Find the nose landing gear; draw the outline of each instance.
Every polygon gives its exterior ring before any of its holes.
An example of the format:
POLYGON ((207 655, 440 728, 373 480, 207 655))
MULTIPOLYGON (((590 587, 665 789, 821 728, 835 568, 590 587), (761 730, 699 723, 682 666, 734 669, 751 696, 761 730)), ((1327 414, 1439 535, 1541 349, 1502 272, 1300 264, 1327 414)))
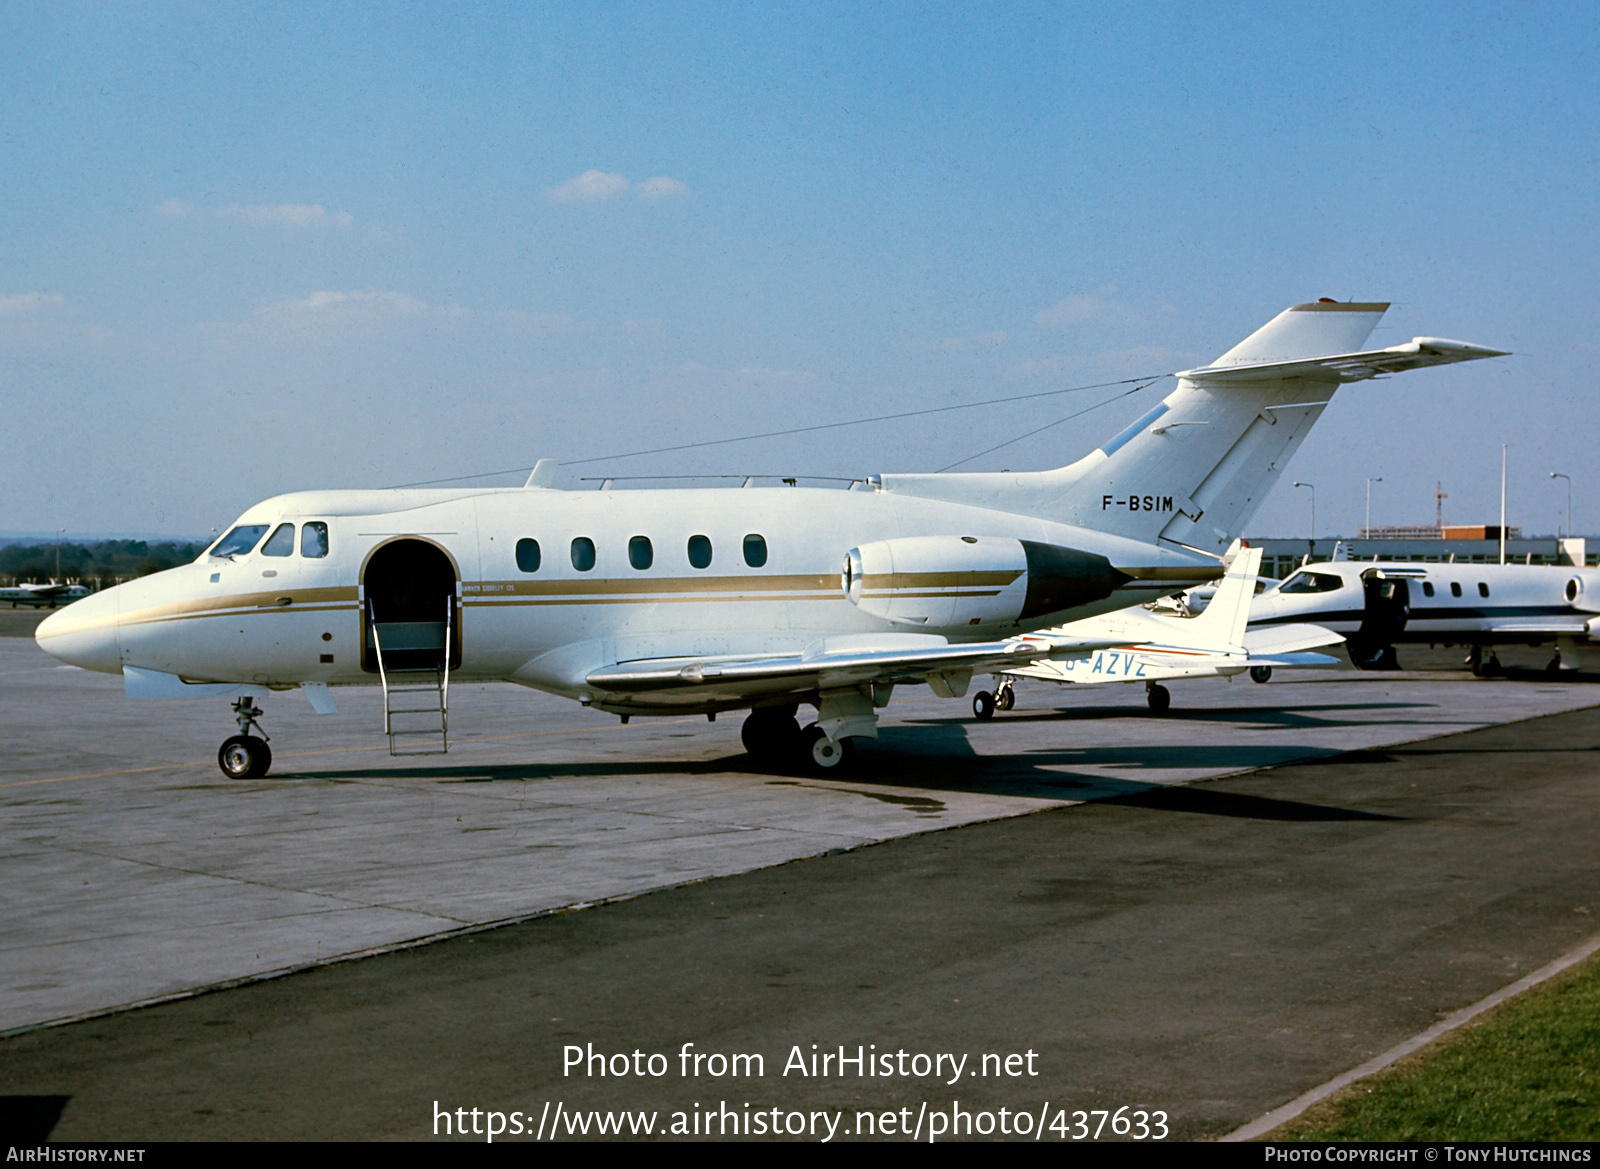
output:
POLYGON ((230 779, 253 779, 265 776, 271 765, 272 755, 266 736, 256 721, 265 712, 253 704, 253 698, 246 696, 233 701, 233 709, 240 733, 225 740, 219 749, 218 764, 223 773, 230 779), (260 732, 259 736, 249 733, 253 729, 260 732))

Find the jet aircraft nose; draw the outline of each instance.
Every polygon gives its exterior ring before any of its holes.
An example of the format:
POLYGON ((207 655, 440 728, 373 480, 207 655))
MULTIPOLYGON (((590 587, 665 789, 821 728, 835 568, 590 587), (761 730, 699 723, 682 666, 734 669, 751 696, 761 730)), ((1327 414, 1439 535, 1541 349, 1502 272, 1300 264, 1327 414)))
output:
POLYGON ((50 615, 36 629, 35 640, 44 651, 61 661, 90 670, 116 674, 121 673, 120 635, 118 622, 120 605, 119 588, 113 588, 80 599, 50 615))

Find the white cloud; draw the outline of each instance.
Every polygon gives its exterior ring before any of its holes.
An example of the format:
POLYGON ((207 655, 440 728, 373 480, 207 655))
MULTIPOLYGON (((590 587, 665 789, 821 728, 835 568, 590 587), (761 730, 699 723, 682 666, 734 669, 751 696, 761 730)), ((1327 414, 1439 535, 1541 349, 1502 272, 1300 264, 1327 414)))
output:
POLYGON ((341 211, 330 212, 320 204, 309 205, 301 204, 247 205, 233 204, 216 212, 220 217, 234 219, 256 226, 277 226, 297 228, 328 226, 347 228, 353 225, 355 219, 349 213, 341 211))
POLYGON ((981 334, 978 338, 979 343, 987 347, 995 347, 1005 344, 1009 339, 1007 333, 1002 330, 994 330, 981 334))
POLYGON ((591 169, 559 185, 545 190, 545 198, 552 203, 569 203, 590 202, 620 197, 629 188, 629 182, 624 176, 606 173, 596 169, 591 169))
POLYGON ((1035 318, 1038 323, 1049 326, 1059 326, 1078 323, 1092 318, 1101 313, 1104 307, 1103 300, 1091 295, 1076 294, 1068 296, 1037 313, 1035 318))
POLYGON ((337 311, 343 306, 362 308, 384 313, 408 315, 419 315, 428 311, 430 306, 418 298, 403 293, 367 291, 363 292, 320 291, 314 293, 304 301, 296 300, 280 302, 284 306, 302 307, 311 311, 337 311))
POLYGON ((153 213, 173 218, 180 218, 187 217, 193 210, 192 206, 173 197, 157 205, 152 209, 153 213))
POLYGON ((60 294, 36 292, 29 292, 12 295, 0 295, 0 316, 19 315, 35 312, 48 308, 58 308, 64 304, 64 297, 60 294))
POLYGON ((635 190, 636 196, 641 199, 658 200, 679 197, 689 193, 689 188, 681 182, 666 176, 654 176, 637 184, 635 190))

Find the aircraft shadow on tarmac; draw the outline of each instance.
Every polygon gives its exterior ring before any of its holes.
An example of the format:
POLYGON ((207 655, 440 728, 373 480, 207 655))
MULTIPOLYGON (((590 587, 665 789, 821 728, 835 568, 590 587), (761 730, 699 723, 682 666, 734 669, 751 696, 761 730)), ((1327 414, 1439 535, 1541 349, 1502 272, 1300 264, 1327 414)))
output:
MULTIPOLYGON (((1434 717, 1407 719, 1384 719, 1385 724, 1404 725, 1447 725, 1460 720, 1446 717, 1439 707, 1427 703, 1405 702, 1375 702, 1369 703, 1318 704, 1252 708, 1171 708, 1157 717, 1140 707, 1099 707, 1065 708, 1026 711, 997 716, 992 726, 1002 726, 1009 721, 1025 723, 1099 721, 1110 719, 1149 719, 1158 717, 1164 722, 1220 723, 1293 729, 1330 728, 1368 725, 1370 720, 1336 717, 1340 712, 1413 710, 1434 712, 1434 717)), ((965 722, 965 718, 956 718, 948 721, 965 722)), ((1463 724, 1477 726, 1478 721, 1463 724)))
POLYGON ((274 778, 341 782, 401 779, 456 783, 533 782, 558 779, 657 776, 770 776, 767 783, 854 795, 899 806, 918 816, 933 816, 945 811, 945 802, 933 796, 868 790, 876 785, 930 793, 984 795, 1080 801, 1111 801, 1149 809, 1284 821, 1392 819, 1342 808, 1160 784, 1078 770, 1088 768, 1237 771, 1346 756, 1334 749, 1304 746, 1172 745, 1036 748, 1017 754, 977 755, 966 737, 966 722, 950 720, 882 728, 881 738, 858 749, 856 769, 844 775, 826 776, 756 765, 743 753, 707 760, 607 760, 472 766, 340 769, 284 773, 274 778))

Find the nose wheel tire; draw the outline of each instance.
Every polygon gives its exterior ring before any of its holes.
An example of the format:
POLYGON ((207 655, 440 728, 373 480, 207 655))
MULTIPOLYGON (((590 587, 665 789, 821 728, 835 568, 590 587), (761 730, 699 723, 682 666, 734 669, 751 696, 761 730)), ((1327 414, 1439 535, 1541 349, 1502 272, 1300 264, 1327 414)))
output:
POLYGON ((992 719, 996 708, 996 700, 995 695, 987 691, 978 691, 974 696, 972 702, 972 708, 974 716, 981 721, 992 719))
POLYGON ((804 731, 802 738, 802 758, 814 771, 828 773, 837 772, 848 765, 853 755, 853 746, 848 738, 835 741, 828 739, 820 726, 813 724, 804 731))
POLYGON ((252 779, 264 777, 270 768, 272 757, 270 748, 266 741, 258 737, 240 735, 231 737, 223 742, 218 753, 218 764, 223 773, 230 779, 252 779))
POLYGON ((1156 715, 1162 715, 1169 709, 1171 700, 1170 693, 1167 688, 1159 684, 1151 684, 1147 689, 1147 703, 1152 713, 1156 715))

